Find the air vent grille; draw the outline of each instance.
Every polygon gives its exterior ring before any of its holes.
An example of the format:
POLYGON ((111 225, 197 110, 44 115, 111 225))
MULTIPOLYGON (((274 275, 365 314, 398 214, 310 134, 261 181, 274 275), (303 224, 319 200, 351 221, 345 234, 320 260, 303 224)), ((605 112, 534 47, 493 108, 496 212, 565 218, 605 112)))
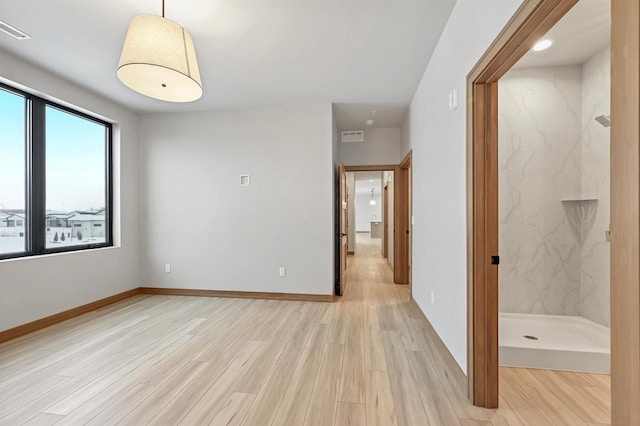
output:
POLYGON ((250 176, 248 175, 240 175, 240 186, 250 186, 250 176))
POLYGON ((342 142, 345 143, 360 142, 364 142, 364 132, 363 130, 359 130, 357 131, 343 131, 342 134, 342 142))

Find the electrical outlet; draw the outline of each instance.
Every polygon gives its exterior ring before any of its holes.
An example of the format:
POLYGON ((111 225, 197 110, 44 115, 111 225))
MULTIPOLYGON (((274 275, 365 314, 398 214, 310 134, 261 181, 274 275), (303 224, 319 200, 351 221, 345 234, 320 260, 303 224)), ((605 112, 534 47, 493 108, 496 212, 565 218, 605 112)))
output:
POLYGON ((170 273, 171 271, 171 265, 167 263, 166 265, 165 263, 165 273, 170 273))
POLYGON ((284 267, 280 267, 279 270, 279 276, 281 277, 285 277, 286 275, 286 268, 284 267))
POLYGON ((434 304, 435 302, 435 295, 433 290, 432 289, 430 294, 431 296, 431 303, 434 304))

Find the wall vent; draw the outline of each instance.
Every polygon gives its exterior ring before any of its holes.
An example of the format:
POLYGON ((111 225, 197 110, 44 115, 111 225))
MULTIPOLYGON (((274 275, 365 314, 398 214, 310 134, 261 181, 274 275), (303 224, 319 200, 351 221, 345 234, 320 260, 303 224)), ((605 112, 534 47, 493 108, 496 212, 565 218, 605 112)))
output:
POLYGON ((248 175, 240 175, 240 186, 250 186, 250 176, 248 175))
POLYGON ((342 142, 345 143, 360 142, 364 142, 364 132, 363 130, 359 130, 357 131, 343 131, 342 134, 342 142))

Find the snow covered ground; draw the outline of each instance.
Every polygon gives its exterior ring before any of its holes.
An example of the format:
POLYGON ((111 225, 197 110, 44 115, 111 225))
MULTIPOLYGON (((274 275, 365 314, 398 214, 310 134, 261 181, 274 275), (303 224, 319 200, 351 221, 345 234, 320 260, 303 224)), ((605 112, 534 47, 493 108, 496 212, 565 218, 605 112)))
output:
MULTIPOLYGON (((46 247, 54 249, 57 248, 81 245, 105 243, 105 237, 97 238, 83 238, 82 240, 78 240, 77 236, 72 234, 71 228, 49 228, 46 237, 46 247), (64 231, 65 239, 63 241, 61 236, 64 231), (58 241, 55 241, 55 235, 58 234, 58 241)), ((4 236, 0 238, 0 254, 21 252, 25 250, 25 237, 12 236, 10 237, 4 236)))
POLYGON ((24 251, 25 239, 24 237, 0 237, 0 254, 19 252, 24 251))

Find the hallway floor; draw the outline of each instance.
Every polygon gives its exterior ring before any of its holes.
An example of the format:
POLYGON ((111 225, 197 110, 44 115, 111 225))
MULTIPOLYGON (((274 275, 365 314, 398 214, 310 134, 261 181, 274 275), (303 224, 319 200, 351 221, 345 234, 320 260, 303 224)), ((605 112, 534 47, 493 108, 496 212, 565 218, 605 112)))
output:
POLYGON ((420 324, 415 313, 415 305, 410 303, 409 287, 391 284, 393 279, 391 270, 380 254, 381 239, 370 239, 368 234, 357 234, 356 255, 349 259, 348 282, 351 286, 344 298, 349 303, 360 298, 358 294, 362 290, 362 301, 366 306, 375 303, 379 313, 389 310, 396 312, 379 316, 387 362, 387 374, 390 384, 399 424, 472 425, 494 424, 499 425, 610 425, 610 376, 606 375, 514 368, 500 368, 500 410, 484 410, 471 406, 467 399, 465 385, 451 381, 455 374, 449 371, 447 364, 433 348, 434 331, 427 332, 409 327, 408 320, 412 319, 420 324), (420 400, 410 403, 408 395, 420 394, 420 400), (423 412, 430 423, 424 423, 423 412), (427 366, 419 365, 416 359, 427 366))
POLYGON ((139 296, 0 345, 0 424, 77 425, 83 424, 286 425, 506 425, 570 425, 605 424, 609 423, 608 376, 501 368, 501 408, 497 410, 478 409, 470 405, 450 363, 439 355, 437 340, 415 305, 410 302, 409 287, 393 284, 391 270, 380 254, 380 241, 359 233, 355 256, 349 257, 347 293, 336 303, 322 303, 172 296, 139 296))

